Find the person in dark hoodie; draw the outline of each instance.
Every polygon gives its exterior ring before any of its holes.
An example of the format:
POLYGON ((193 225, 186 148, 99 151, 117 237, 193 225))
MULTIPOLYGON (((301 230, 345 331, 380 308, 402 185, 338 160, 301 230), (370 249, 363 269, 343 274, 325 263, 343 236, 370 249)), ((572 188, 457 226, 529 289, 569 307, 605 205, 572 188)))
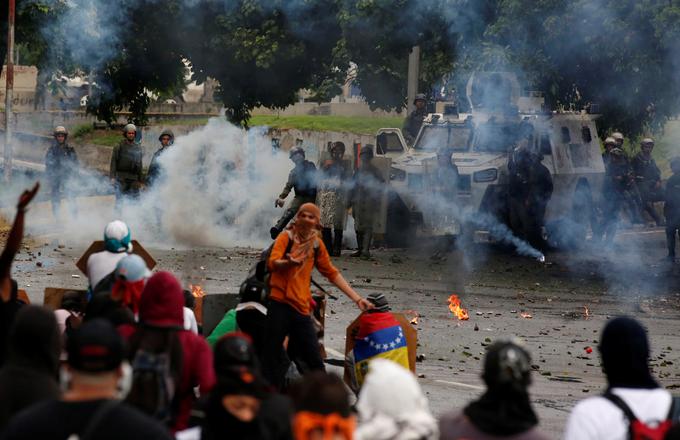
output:
POLYGON ((243 333, 233 332, 225 335, 218 340, 214 348, 214 366, 217 378, 217 382, 207 399, 204 407, 205 413, 200 425, 177 434, 177 440, 206 440, 230 438, 237 438, 253 440, 291 440, 292 436, 290 421, 292 417, 292 405, 287 397, 273 393, 260 374, 259 361, 249 337, 243 333))
POLYGON ((531 361, 529 353, 519 342, 512 340, 499 340, 490 346, 485 357, 482 377, 487 386, 487 390, 480 398, 466 406, 461 413, 445 415, 440 421, 440 440, 457 440, 462 438, 472 440, 510 439, 515 440, 545 440, 549 438, 537 430, 538 419, 531 405, 527 388, 531 382, 531 361))
POLYGON ((59 358, 61 350, 61 340, 56 319, 53 313, 43 307, 33 306, 27 306, 20 309, 10 333, 7 362, 0 370, 0 430, 2 430, 13 416, 24 409, 42 400, 55 399, 59 397, 59 388, 57 380, 59 371, 59 358))
POLYGON ((207 394, 215 383, 215 375, 212 367, 213 357, 209 346, 204 338, 184 329, 184 297, 182 287, 177 279, 169 272, 158 272, 149 279, 141 295, 139 306, 139 323, 135 326, 124 325, 119 327, 119 331, 128 338, 129 346, 129 359, 133 368, 133 381, 127 402, 166 422, 173 432, 187 428, 192 406, 195 400, 194 388, 198 387, 200 394, 207 394), (167 389, 150 392, 148 387, 156 386, 160 377, 167 389), (160 409, 170 410, 168 414, 156 413, 160 409), (154 394, 162 390, 166 397, 154 394))
POLYGON ((13 225, 9 233, 5 247, 0 257, 0 366, 4 365, 9 332, 12 326, 15 317, 18 311, 24 304, 18 297, 18 287, 16 282, 11 277, 11 269, 14 258, 19 250, 23 236, 25 212, 32 199, 33 199, 41 186, 37 182, 32 189, 24 191, 20 197, 17 206, 17 213, 15 217, 13 225))
POLYGON ((639 421, 649 426, 654 426, 667 419, 672 402, 671 394, 659 385, 652 375, 648 364, 650 351, 646 331, 639 322, 629 317, 618 317, 609 321, 605 326, 601 335, 599 348, 603 369, 607 379, 607 391, 602 395, 588 398, 578 403, 573 409, 568 419, 564 438, 568 440, 613 439, 627 439, 629 434, 629 422, 621 406, 625 404, 639 421))

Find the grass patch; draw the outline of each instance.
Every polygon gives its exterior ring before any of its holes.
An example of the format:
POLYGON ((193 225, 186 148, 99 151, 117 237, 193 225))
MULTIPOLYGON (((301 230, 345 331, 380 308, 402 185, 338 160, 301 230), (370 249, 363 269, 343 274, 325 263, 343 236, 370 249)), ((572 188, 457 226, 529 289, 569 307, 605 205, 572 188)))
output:
POLYGON ((95 129, 90 126, 90 130, 84 130, 79 133, 76 131, 72 138, 75 144, 92 144, 112 147, 118 144, 122 139, 122 135, 120 129, 95 129))
POLYGON ((294 129, 314 131, 328 131, 349 132, 359 134, 375 134, 379 128, 401 127, 404 119, 401 117, 357 117, 329 116, 321 115, 317 116, 307 115, 299 116, 253 116, 248 124, 251 126, 267 126, 280 129, 294 129))

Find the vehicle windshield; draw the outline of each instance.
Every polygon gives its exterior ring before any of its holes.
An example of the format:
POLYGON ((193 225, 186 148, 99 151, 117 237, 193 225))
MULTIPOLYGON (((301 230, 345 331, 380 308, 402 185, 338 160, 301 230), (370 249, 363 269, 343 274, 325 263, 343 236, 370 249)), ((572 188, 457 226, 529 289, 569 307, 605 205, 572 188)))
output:
POLYGON ((455 151, 467 151, 471 142, 472 134, 472 130, 470 126, 454 125, 428 125, 423 127, 420 137, 414 147, 416 150, 427 151, 436 151, 442 148, 451 148, 455 151))
POLYGON ((474 150, 479 151, 501 153, 509 152, 516 145, 518 126, 517 124, 508 124, 487 123, 476 126, 475 135, 474 150))

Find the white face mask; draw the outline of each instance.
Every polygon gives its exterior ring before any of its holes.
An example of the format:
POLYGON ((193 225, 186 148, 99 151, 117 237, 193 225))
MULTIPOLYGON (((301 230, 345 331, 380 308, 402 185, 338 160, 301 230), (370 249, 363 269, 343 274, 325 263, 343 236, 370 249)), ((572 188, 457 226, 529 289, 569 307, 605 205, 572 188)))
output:
POLYGON ((127 396, 130 391, 132 384, 132 368, 128 361, 124 361, 121 365, 122 374, 119 380, 118 385, 118 398, 122 400, 127 396))

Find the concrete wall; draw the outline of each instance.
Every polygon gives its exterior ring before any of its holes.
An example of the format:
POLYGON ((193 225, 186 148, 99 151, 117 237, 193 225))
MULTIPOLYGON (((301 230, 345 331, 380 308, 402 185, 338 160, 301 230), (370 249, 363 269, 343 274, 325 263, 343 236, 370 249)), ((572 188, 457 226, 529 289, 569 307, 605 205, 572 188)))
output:
POLYGON ((363 102, 359 103, 327 103, 319 104, 307 102, 299 102, 282 110, 260 107, 253 110, 253 115, 295 116, 306 115, 320 115, 343 116, 377 117, 392 116, 404 116, 394 111, 388 112, 381 110, 371 110, 367 104, 363 102))

